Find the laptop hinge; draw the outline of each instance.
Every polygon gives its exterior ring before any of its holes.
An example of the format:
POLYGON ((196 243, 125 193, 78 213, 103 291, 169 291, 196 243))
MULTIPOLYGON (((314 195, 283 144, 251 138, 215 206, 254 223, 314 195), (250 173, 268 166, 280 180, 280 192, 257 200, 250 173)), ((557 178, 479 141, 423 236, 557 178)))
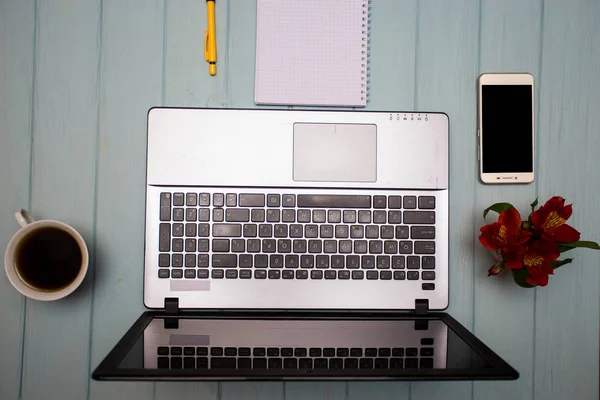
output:
POLYGON ((177 298, 165 298, 164 304, 164 308, 167 314, 177 314, 179 310, 179 299, 177 298))
POLYGON ((428 313, 429 309, 429 300, 427 299, 416 299, 415 302, 415 313, 418 314, 424 314, 428 313))

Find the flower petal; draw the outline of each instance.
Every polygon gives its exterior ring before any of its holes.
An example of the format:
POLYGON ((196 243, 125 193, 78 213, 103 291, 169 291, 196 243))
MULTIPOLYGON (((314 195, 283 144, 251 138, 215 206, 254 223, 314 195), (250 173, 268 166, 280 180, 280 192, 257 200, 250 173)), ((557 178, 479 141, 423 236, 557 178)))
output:
POLYGON ((531 274, 527 277, 526 282, 532 285, 546 286, 548 282, 548 275, 540 275, 532 276, 531 274))
POLYGON ((507 257, 506 266, 510 269, 519 269, 523 267, 523 256, 520 254, 510 253, 506 253, 506 259, 507 257))
POLYGON ((574 228, 567 224, 563 224, 549 232, 548 233, 553 237, 555 241, 563 243, 568 243, 578 241, 580 238, 580 233, 574 228))
POLYGON ((507 236, 511 235, 516 232, 520 228, 521 224, 521 218, 520 214, 517 209, 513 207, 508 209, 501 212, 498 219, 498 223, 506 227, 506 234, 507 236))

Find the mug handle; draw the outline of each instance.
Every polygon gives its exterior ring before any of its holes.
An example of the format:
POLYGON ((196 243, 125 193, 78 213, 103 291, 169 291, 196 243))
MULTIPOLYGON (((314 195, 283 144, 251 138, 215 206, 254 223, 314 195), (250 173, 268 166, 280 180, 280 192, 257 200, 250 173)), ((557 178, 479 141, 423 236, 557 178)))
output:
POLYGON ((20 226, 23 228, 29 224, 35 221, 28 211, 24 209, 21 209, 15 213, 15 217, 20 226))

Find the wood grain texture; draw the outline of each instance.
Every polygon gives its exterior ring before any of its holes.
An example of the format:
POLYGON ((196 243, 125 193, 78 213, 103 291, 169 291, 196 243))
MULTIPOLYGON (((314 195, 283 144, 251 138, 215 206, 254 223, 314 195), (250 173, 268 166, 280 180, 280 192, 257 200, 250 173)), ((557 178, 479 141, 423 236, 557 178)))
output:
MULTIPOLYGON (((450 180, 450 205, 449 288, 450 296, 448 312, 468 329, 473 329, 473 245, 475 233, 472 221, 475 214, 473 191, 477 177, 475 164, 476 156, 476 146, 473 135, 476 116, 476 101, 475 84, 477 76, 479 9, 479 3, 467 0, 450 0, 431 2, 418 2, 417 39, 415 109, 423 111, 443 111, 448 114, 450 123, 450 180)), ((470 398, 472 393, 472 382, 457 383, 412 383, 411 388, 411 399, 433 399, 440 392, 451 398, 470 398)))
MULTIPOLYGON (((600 94, 600 82, 597 75, 600 70, 600 2, 583 0, 566 3, 560 1, 548 0, 545 4, 541 81, 542 85, 539 128, 540 170, 537 189, 542 200, 556 194, 565 197, 568 203, 573 203, 573 215, 569 222, 581 232, 583 239, 599 241, 600 216, 597 211, 600 179, 596 160, 600 151, 600 94)), ((598 399, 598 363, 600 254, 583 248, 564 255, 575 258, 573 264, 562 267, 550 280, 549 286, 536 291, 534 386, 536 399, 558 399, 569 398, 598 399)))
POLYGON ((302 400, 306 399, 317 400, 339 400, 346 399, 348 383, 342 382, 289 382, 285 384, 285 400, 302 400))
MULTIPOLYGON (((40 219, 57 219, 70 224, 81 233, 93 258, 95 177, 96 127, 98 103, 98 74, 99 41, 98 32, 100 12, 99 2, 39 1, 37 6, 38 16, 35 76, 32 177, 31 188, 31 209, 34 217, 40 219)), ((54 302, 28 301, 25 328, 25 345, 23 363, 23 399, 48 399, 85 398, 88 390, 91 274, 89 273, 82 286, 70 297, 54 302)))
MULTIPOLYGON (((481 246, 477 238, 481 226, 496 220, 497 214, 491 213, 485 222, 482 216, 482 210, 497 202, 511 202, 522 214, 522 218, 526 218, 530 210, 529 204, 536 198, 536 183, 521 185, 485 185, 479 182, 475 188, 475 209, 479 211, 476 215, 474 229, 477 236, 473 238, 475 249, 474 333, 490 347, 504 357, 520 374, 520 380, 505 382, 475 382, 474 387, 474 399, 504 399, 508 397, 531 400, 533 393, 532 372, 534 355, 533 336, 534 290, 521 288, 515 285, 509 273, 500 277, 487 277, 487 270, 494 263, 488 251, 481 246), (519 329, 498 329, 496 321, 506 321, 519 329)), ((483 0, 481 12, 480 54, 480 73, 491 72, 530 72, 538 85, 539 75, 542 2, 538 0, 519 1, 483 0)), ((471 131, 472 137, 476 137, 475 132, 471 131)), ((534 103, 537 109, 537 98, 534 103)))
MULTIPOLYGON (((162 1, 127 0, 118 2, 106 1, 102 3, 100 86, 99 117, 98 121, 96 227, 95 243, 96 251, 94 278, 94 299, 90 337, 91 358, 90 371, 95 368, 144 310, 142 289, 143 267, 144 209, 136 205, 145 203, 146 115, 149 108, 161 103, 162 88, 163 26, 164 9, 162 1)), ((94 399, 152 397, 153 383, 111 383, 91 381, 89 397, 94 399)))
MULTIPOLYGON (((0 183, 3 187, 0 191, 0 247, 2 255, 12 236, 19 228, 12 214, 20 208, 29 208, 32 100, 34 53, 35 7, 34 2, 9 1, 0 3, 0 53, 2 57, 0 64, 0 183)), ((0 355, 0 399, 18 399, 21 389, 21 361, 23 346, 25 299, 18 291, 14 289, 3 272, 0 281, 0 315, 2 319, 0 326, 0 355)))

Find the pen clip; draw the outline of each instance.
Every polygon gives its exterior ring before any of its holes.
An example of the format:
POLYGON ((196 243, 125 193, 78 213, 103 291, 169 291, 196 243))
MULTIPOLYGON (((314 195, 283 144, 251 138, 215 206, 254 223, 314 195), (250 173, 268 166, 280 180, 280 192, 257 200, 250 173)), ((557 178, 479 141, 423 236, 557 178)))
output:
POLYGON ((205 61, 209 61, 208 45, 209 39, 209 32, 207 29, 205 32, 205 33, 204 54, 205 52, 205 61))

